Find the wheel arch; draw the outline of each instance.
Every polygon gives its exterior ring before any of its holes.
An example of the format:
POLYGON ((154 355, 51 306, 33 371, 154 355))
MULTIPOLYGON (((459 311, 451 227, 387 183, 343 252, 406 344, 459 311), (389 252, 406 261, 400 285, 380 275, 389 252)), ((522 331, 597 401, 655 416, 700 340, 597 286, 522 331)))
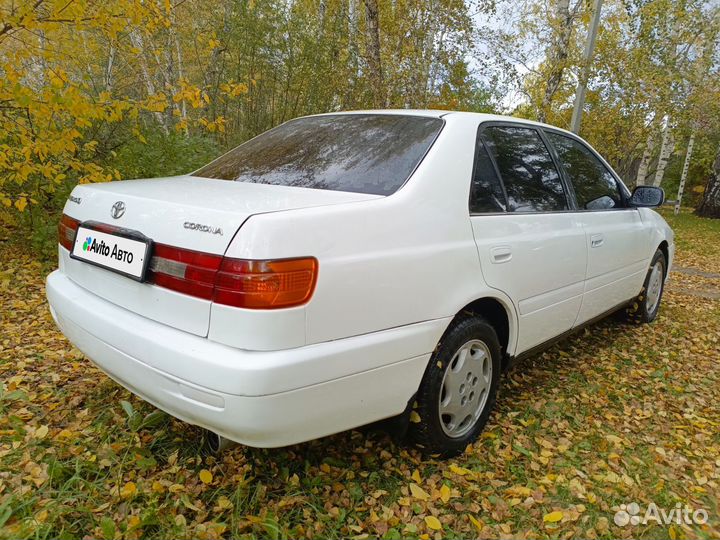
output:
POLYGON ((671 263, 669 255, 669 245, 667 240, 662 240, 657 248, 662 252, 665 258, 665 273, 664 278, 667 278, 670 263, 671 263))
POLYGON ((512 305, 500 298, 493 296, 485 296, 471 301, 460 309, 453 320, 464 314, 471 314, 483 317, 492 325, 496 332, 501 346, 503 368, 505 368, 509 358, 511 356, 510 351, 514 349, 517 337, 517 323, 514 310, 512 305))

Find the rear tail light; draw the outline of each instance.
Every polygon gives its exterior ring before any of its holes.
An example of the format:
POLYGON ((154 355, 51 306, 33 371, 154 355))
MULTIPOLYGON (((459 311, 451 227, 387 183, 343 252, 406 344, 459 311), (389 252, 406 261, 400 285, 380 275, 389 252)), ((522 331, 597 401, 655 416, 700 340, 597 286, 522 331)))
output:
POLYGON ((304 258, 277 260, 243 260, 224 258, 215 282, 214 301, 222 304, 253 309, 270 309, 296 306, 308 302, 314 290, 317 274, 318 264, 316 258, 304 258))
POLYGON ((248 260, 228 258, 159 244, 155 244, 153 257, 150 264, 149 282, 165 288, 221 304, 250 309, 270 309, 285 308, 303 304, 311 298, 316 283, 318 264, 316 258, 306 258, 271 260, 248 260))
MULTIPOLYGON (((293 307, 306 303, 313 295, 318 273, 318 260, 312 257, 271 260, 248 260, 231 258, 154 243, 153 254, 148 271, 147 282, 184 294, 226 305, 250 309, 273 309, 293 307)), ((80 222, 63 214, 58 227, 59 243, 71 251, 80 222)), ((118 229, 110 225, 94 224, 96 229, 111 233, 118 229)))
POLYGON ((187 250, 156 243, 154 247, 153 256, 150 263, 150 269, 149 282, 182 293, 208 300, 212 300, 215 279, 223 257, 219 255, 213 255, 195 251, 187 250))
POLYGON ((75 219, 63 214, 58 225, 58 243, 71 252, 76 233, 79 226, 80 222, 75 219))

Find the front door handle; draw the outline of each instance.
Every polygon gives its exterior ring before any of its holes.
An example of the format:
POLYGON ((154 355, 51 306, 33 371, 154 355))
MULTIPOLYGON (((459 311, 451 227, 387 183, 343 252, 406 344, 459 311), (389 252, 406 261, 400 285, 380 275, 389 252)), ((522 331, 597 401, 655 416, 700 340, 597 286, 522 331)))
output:
POLYGON ((596 248, 602 246, 604 243, 604 236, 601 234, 595 234, 590 237, 591 242, 591 246, 592 248, 596 248))
POLYGON ((498 264, 507 262, 512 259, 512 252, 510 246, 497 246, 490 249, 491 259, 492 263, 498 264))

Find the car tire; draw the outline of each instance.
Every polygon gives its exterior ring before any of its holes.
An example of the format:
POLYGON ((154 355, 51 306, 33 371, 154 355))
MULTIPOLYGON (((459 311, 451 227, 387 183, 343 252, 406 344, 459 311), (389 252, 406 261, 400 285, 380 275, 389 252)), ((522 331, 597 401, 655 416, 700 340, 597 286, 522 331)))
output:
POLYGON ((639 294, 630 304, 625 311, 625 316, 628 321, 636 324, 649 323, 653 321, 657 316, 664 290, 664 283, 667 270, 667 262, 664 254, 661 250, 657 250, 652 260, 642 288, 639 294))
POLYGON ((410 435, 424 453, 446 457, 458 454, 477 438, 487 422, 495 403, 500 378, 501 364, 501 349, 495 329, 483 317, 467 314, 455 319, 445 333, 431 357, 418 392, 413 412, 417 415, 411 415, 410 435))

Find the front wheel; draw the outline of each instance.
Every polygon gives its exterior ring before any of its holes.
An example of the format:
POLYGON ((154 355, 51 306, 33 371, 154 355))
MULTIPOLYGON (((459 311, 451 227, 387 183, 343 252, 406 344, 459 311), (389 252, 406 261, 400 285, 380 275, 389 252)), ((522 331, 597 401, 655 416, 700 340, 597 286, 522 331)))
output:
POLYGON ((644 323, 650 323, 657 317, 664 288, 664 284, 667 266, 667 262, 665 256, 661 250, 657 250, 651 262, 647 275, 640 293, 629 306, 626 311, 626 316, 629 321, 639 324, 644 323))
POLYGON ((419 415, 419 421, 411 425, 411 434, 416 442, 425 452, 446 457, 459 453, 470 443, 475 440, 487 422, 494 405, 500 377, 500 363, 501 351, 497 335, 493 327, 481 317, 467 315, 455 320, 448 329, 431 357, 417 396, 415 412, 419 415))

